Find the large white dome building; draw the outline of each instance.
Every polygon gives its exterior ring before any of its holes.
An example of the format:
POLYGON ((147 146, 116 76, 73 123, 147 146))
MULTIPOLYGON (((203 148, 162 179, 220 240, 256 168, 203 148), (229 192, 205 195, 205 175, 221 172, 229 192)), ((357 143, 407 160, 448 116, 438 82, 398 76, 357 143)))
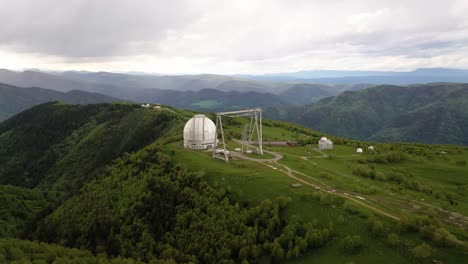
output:
POLYGON ((184 128, 183 134, 184 140, 184 147, 190 149, 201 150, 213 148, 216 146, 216 127, 212 120, 211 120, 204 115, 198 114, 200 115, 196 115, 187 122, 184 128))

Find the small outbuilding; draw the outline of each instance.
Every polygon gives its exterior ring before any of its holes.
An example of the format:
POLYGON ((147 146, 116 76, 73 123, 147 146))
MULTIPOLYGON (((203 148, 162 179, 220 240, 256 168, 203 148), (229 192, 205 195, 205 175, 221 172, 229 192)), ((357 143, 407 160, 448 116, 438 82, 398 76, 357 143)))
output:
POLYGON ((370 151, 374 151, 374 147, 373 146, 369 146, 368 149, 370 151))
POLYGON ((318 142, 318 148, 321 150, 329 149, 333 149, 333 142, 329 139, 325 138, 327 137, 322 137, 318 142))
POLYGON ((363 149, 362 148, 358 148, 356 151, 357 154, 362 154, 363 153, 363 149))

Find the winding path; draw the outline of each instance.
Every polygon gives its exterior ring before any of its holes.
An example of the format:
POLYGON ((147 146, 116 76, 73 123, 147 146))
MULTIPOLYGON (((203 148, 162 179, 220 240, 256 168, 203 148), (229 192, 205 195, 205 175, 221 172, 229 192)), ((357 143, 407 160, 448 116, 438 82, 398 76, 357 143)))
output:
MULTIPOLYGON (((356 197, 366 200, 363 197, 348 193, 341 190, 333 189, 329 186, 321 181, 303 173, 292 169, 287 166, 283 164, 277 162, 282 159, 283 155, 276 152, 268 151, 263 151, 274 156, 273 158, 269 159, 259 159, 246 156, 239 152, 232 152, 231 156, 239 158, 260 163, 267 166, 272 166, 267 163, 275 163, 278 167, 282 167, 286 170, 281 169, 277 169, 284 173, 289 177, 294 179, 304 184, 314 188, 318 190, 332 194, 354 202, 367 208, 381 215, 383 215, 395 220, 399 221, 401 219, 394 215, 374 207, 356 197), (313 179, 320 182, 322 185, 317 185, 297 177, 293 174, 296 174, 313 179)), ((256 148, 255 146, 249 145, 249 147, 256 148)))
MULTIPOLYGON (((236 152, 231 152, 232 156, 237 158, 256 162, 277 170, 285 174, 289 177, 301 183, 309 186, 321 191, 344 198, 369 209, 376 213, 390 218, 399 222, 400 218, 396 215, 378 208, 377 208, 369 203, 385 206, 389 206, 397 208, 401 210, 417 211, 419 212, 425 209, 415 208, 413 204, 425 205, 426 208, 432 208, 437 209, 445 213, 445 217, 441 216, 437 218, 450 224, 463 228, 468 224, 468 217, 452 212, 446 211, 428 204, 415 200, 404 198, 397 201, 389 200, 385 198, 376 196, 370 196, 352 192, 332 188, 321 180, 298 171, 294 170, 283 164, 278 163, 284 156, 284 155, 296 157, 307 161, 322 169, 347 178, 353 178, 348 175, 335 171, 331 170, 320 165, 306 157, 287 153, 268 151, 264 150, 265 153, 269 153, 275 157, 267 159, 261 159, 247 156, 242 153, 236 152), (299 177, 299 176, 306 177, 318 183, 316 184, 299 177)), ((243 143, 250 147, 258 150, 259 149, 255 146, 243 143)), ((317 158, 329 157, 323 155, 317 158)), ((236 140, 239 144, 243 142, 236 140)), ((323 152, 319 151, 317 152, 324 154, 323 152)))

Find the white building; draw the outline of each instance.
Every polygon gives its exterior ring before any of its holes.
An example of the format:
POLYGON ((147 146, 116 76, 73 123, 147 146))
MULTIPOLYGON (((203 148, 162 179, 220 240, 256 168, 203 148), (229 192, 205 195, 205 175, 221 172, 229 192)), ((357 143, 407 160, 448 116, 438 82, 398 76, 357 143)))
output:
POLYGON ((212 120, 211 120, 204 115, 198 114, 200 115, 196 115, 187 122, 184 128, 183 134, 184 140, 184 147, 188 149, 203 150, 213 148, 216 146, 216 127, 212 120))
POLYGON ((362 154, 363 153, 363 149, 362 148, 358 148, 356 151, 357 154, 362 154))
POLYGON ((318 147, 320 150, 329 149, 333 149, 333 142, 329 139, 325 138, 327 137, 322 137, 318 142, 318 147))

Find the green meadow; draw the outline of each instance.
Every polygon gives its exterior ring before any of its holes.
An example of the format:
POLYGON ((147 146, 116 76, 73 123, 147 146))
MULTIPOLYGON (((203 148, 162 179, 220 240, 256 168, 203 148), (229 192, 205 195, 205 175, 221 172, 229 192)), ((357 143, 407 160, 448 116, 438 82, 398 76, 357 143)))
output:
MULTIPOLYGON (((212 157, 212 152, 186 151, 179 142, 166 145, 166 150, 179 163, 195 171, 200 171, 213 187, 225 190, 242 199, 247 206, 254 206, 265 200, 281 196, 290 197, 290 202, 282 213, 283 220, 298 219, 305 222, 313 222, 320 226, 333 230, 334 238, 326 246, 308 251, 299 258, 288 260, 292 263, 412 263, 439 261, 443 263, 458 263, 466 258, 466 246, 467 234, 464 226, 458 226, 466 220, 468 202, 464 194, 468 184, 468 167, 459 161, 468 160, 468 149, 464 147, 439 145, 379 144, 342 140, 338 139, 332 150, 324 150, 325 155, 315 150, 320 133, 290 124, 273 125, 268 120, 263 129, 264 140, 297 141, 301 144, 294 147, 276 147, 264 146, 265 150, 281 154, 283 158, 276 163, 265 162, 257 155, 259 162, 234 158, 228 163, 212 157), (445 230, 459 242, 454 244, 442 243, 427 230, 429 225, 445 230), (363 197, 362 203, 395 216, 404 220, 395 220, 353 201, 327 191, 322 188, 349 194, 356 200, 356 196, 363 197), (323 187, 319 190, 290 177, 285 173, 286 167, 294 171, 293 175, 300 180, 323 187), (422 257, 417 252, 422 251, 422 243, 430 246, 430 257, 422 257), (351 250, 346 245, 350 237, 357 237, 356 248, 351 250), (452 224, 449 218, 451 213, 461 214, 452 224), (431 224, 424 225, 419 218, 429 217, 431 224), (365 150, 360 156, 356 154, 357 146, 365 150), (367 151, 369 145, 376 147, 374 152, 367 151), (424 155, 417 155, 422 149, 426 151, 424 155), (300 187, 291 187, 295 183, 300 183, 300 187), (396 158, 386 153, 395 153, 396 158), (422 226, 412 228, 412 224, 422 226), (376 221, 378 228, 372 226, 376 221), (389 242, 396 237, 396 242, 389 242)), ((243 125, 242 120, 225 124, 228 149, 239 147, 239 143, 232 140, 241 133, 243 125)), ((269 159, 274 156, 266 152, 264 159, 269 159)))

